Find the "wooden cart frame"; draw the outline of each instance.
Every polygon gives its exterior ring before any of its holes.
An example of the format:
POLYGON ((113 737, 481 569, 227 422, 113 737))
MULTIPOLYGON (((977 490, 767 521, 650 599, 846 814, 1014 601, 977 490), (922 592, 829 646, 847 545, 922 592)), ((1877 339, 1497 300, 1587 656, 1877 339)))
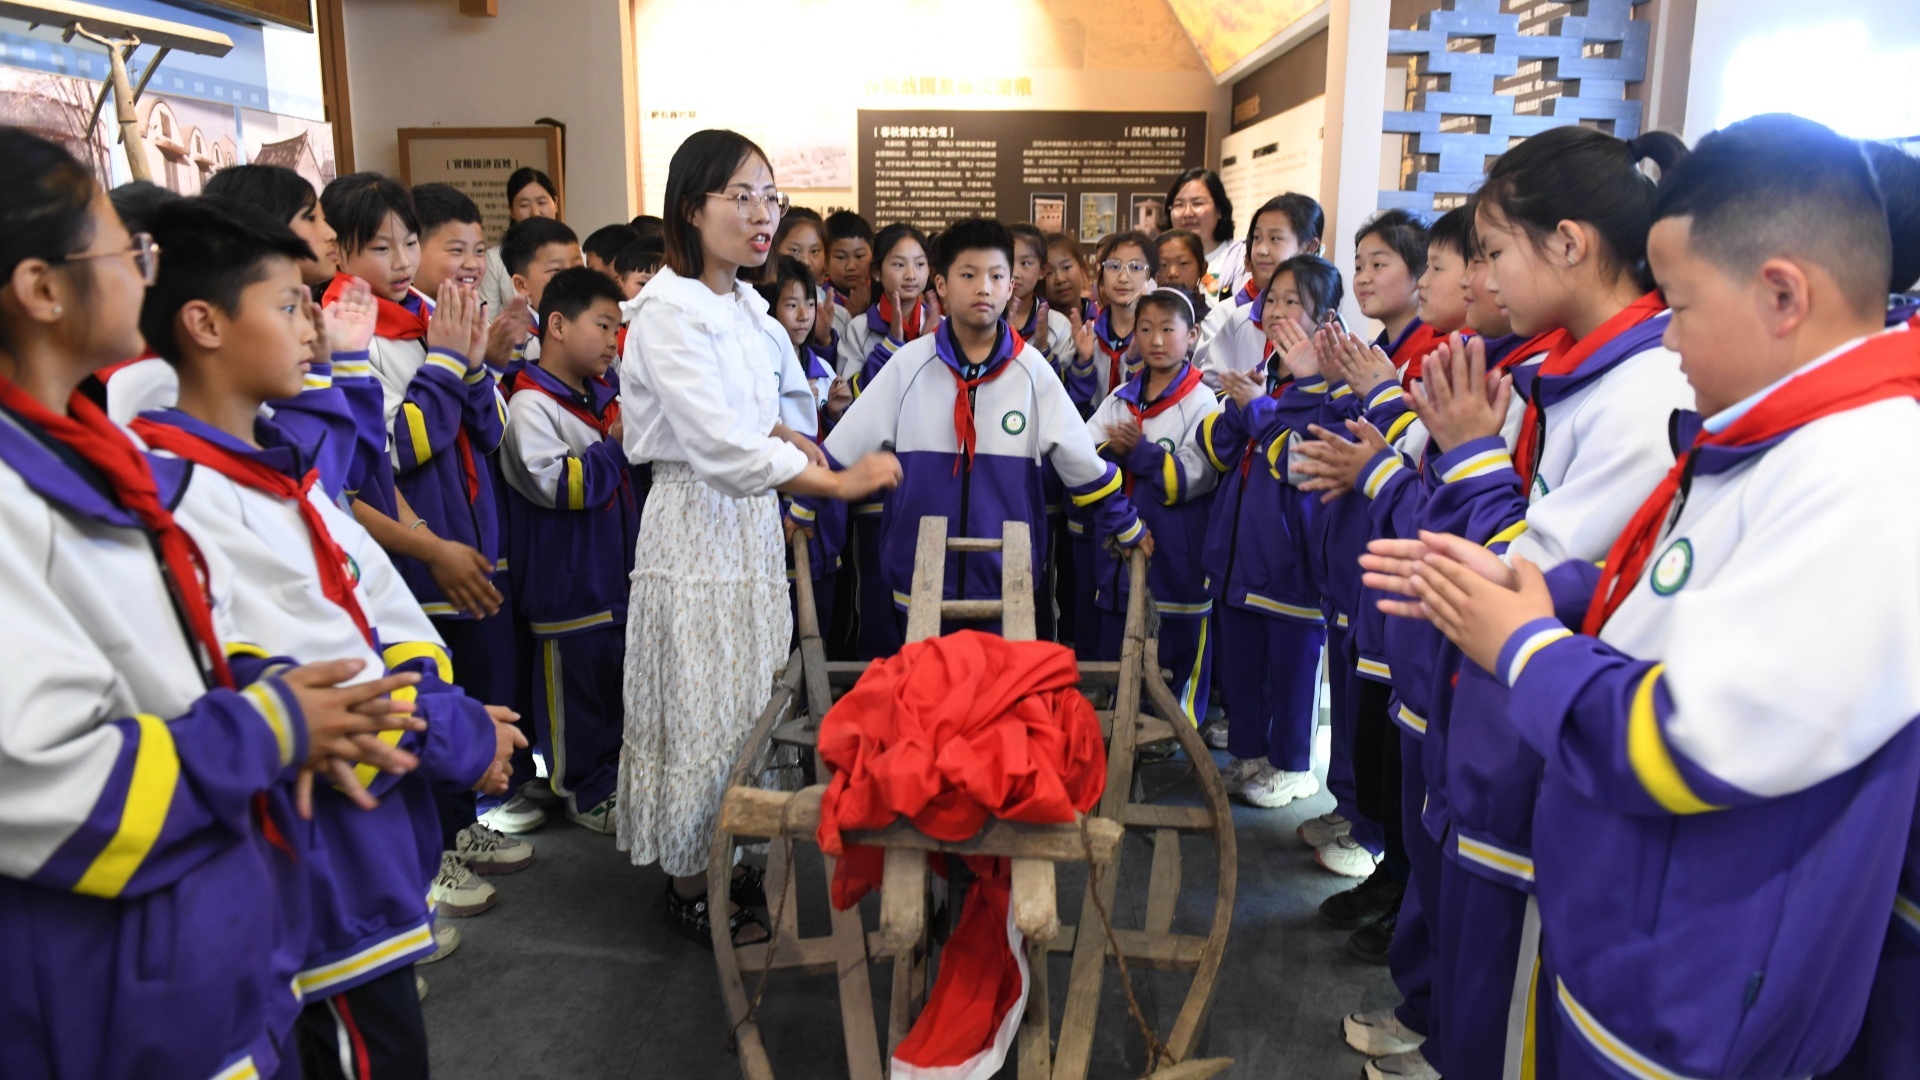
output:
MULTIPOLYGON (((1080 1080, 1087 1075, 1107 960, 1193 975, 1170 1031, 1150 1038, 1148 1069, 1164 1080, 1197 1080, 1225 1069, 1228 1060, 1190 1060, 1208 1017, 1231 919, 1237 877, 1235 838, 1227 796, 1210 754, 1166 682, 1148 626, 1144 555, 1134 552, 1129 565, 1131 594, 1119 662, 1080 664, 1082 689, 1113 690, 1112 709, 1098 711, 1108 742, 1107 787, 1093 814, 1076 824, 1041 826, 993 820, 970 840, 951 844, 929 838, 903 820, 883 830, 845 833, 846 841, 885 848, 878 931, 866 931, 860 910, 830 911, 831 934, 808 938, 799 936, 799 890, 790 856, 792 842, 813 842, 824 784, 790 792, 754 788, 777 746, 803 747, 823 781, 830 775, 813 751, 819 720, 868 665, 828 662, 814 608, 805 540, 795 544, 799 642, 732 773, 711 848, 708 895, 727 895, 737 843, 773 838, 766 881, 772 936, 769 942, 733 947, 726 919, 713 920, 714 953, 744 1080, 773 1080, 775 1075, 753 1011, 775 971, 835 973, 850 1080, 882 1080, 885 1063, 913 1023, 928 988, 927 851, 1004 856, 1011 860, 1013 913, 1027 939, 1030 991, 1014 1054, 1021 1080, 1080 1080), (1136 752, 1144 744, 1176 741, 1192 764, 1202 806, 1164 806, 1134 801, 1136 752), (1178 934, 1171 927, 1183 883, 1179 840, 1183 833, 1209 837, 1216 848, 1218 872, 1208 933, 1178 934), (1153 850, 1143 927, 1112 927, 1119 844, 1128 829, 1150 835, 1153 850), (1078 924, 1063 927, 1057 915, 1054 862, 1090 863, 1078 924), (1047 957, 1051 952, 1073 955, 1057 1041, 1052 1030, 1047 957), (893 975, 883 1056, 869 974, 874 963, 891 963, 893 975)), ((948 538, 946 518, 921 519, 906 636, 912 642, 938 634, 942 620, 1001 620, 1006 638, 1031 641, 1035 635, 1031 536, 1025 523, 1007 522, 1002 539, 948 538), (1003 600, 942 601, 946 555, 966 552, 1002 555, 1003 600)))

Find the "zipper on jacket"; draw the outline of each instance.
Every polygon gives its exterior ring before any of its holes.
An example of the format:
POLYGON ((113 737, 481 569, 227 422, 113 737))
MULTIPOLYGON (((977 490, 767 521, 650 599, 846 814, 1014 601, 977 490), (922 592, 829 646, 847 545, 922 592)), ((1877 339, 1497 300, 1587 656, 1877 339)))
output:
MULTIPOLYGON (((960 446, 959 451, 962 465, 958 527, 958 536, 965 537, 969 535, 970 483, 972 462, 967 459, 965 448, 960 446)), ((958 578, 956 599, 965 599, 967 564, 967 552, 961 552, 958 556, 958 578)), ((970 386, 967 390, 969 415, 974 413, 977 397, 977 389, 970 386)))

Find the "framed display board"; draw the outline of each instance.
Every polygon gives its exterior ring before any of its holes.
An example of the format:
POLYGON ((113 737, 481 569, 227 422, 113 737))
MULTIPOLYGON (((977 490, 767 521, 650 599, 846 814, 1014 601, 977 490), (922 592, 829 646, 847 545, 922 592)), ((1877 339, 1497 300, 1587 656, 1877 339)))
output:
POLYGON ((563 219, 566 211, 561 129, 547 124, 524 127, 472 128, 403 128, 398 131, 401 181, 409 186, 433 182, 447 183, 473 198, 483 215, 483 228, 488 244, 498 244, 510 221, 505 185, 514 170, 530 166, 551 176, 559 190, 554 193, 563 219))
POLYGON ((1166 227, 1165 194, 1173 179, 1187 167, 1206 164, 1206 113, 1005 110, 898 111, 858 110, 859 201, 862 213, 875 222, 908 221, 927 229, 941 229, 955 219, 973 214, 1036 223, 1042 229, 1070 232, 1089 242, 1112 232, 1138 227, 1153 233, 1166 227))

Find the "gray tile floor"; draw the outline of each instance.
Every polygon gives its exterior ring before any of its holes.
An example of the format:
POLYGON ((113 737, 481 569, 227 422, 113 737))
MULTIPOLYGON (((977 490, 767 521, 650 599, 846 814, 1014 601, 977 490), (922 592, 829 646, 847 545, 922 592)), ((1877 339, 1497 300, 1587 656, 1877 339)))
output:
MULTIPOLYGON (((710 954, 666 930, 659 914, 664 878, 656 868, 633 868, 611 840, 559 821, 529 836, 540 850, 534 863, 521 873, 492 879, 501 899, 493 911, 458 922, 464 941, 456 955, 422 970, 431 987, 424 1008, 432 1040, 432 1067, 441 1080, 474 1077, 580 1078, 735 1078, 738 1066, 723 1045, 727 1026, 710 954)), ((1230 1077, 1264 1080, 1352 1080, 1364 1062, 1338 1038, 1339 1019, 1349 1011, 1389 1006, 1398 1000, 1385 969, 1363 964, 1344 951, 1345 934, 1319 925, 1314 912, 1321 899, 1353 883, 1321 870, 1293 834, 1298 822, 1332 808, 1325 793, 1278 811, 1236 807, 1240 876, 1233 928, 1202 1053, 1236 1059, 1230 1077)), ((812 1080, 846 1075, 832 980, 792 977, 773 983, 762 1010, 763 1028, 781 1080, 812 1080)), ((1143 1053, 1114 978, 1109 977, 1091 1074, 1100 1079, 1138 1076, 1143 1053)), ((1135 973, 1136 995, 1152 1021, 1168 1025, 1185 989, 1185 977, 1135 973)), ((1124 856, 1119 921, 1140 919, 1148 855, 1146 842, 1130 838, 1124 856)), ((1210 846, 1189 839, 1182 850, 1188 881, 1211 881, 1210 846)), ((1080 883, 1061 875, 1062 915, 1076 918, 1080 883)), ((1194 910, 1182 908, 1175 929, 1195 929, 1210 898, 1193 896, 1194 910)), ((1067 969, 1062 956, 1053 970, 1056 1016, 1067 969)), ((1149 785, 1172 781, 1177 772, 1164 765, 1147 775, 1149 785)), ((1191 788, 1175 785, 1164 801, 1190 801, 1191 788)), ((884 994, 885 976, 876 974, 875 993, 884 994)), ((802 934, 825 932, 803 923, 802 934)))

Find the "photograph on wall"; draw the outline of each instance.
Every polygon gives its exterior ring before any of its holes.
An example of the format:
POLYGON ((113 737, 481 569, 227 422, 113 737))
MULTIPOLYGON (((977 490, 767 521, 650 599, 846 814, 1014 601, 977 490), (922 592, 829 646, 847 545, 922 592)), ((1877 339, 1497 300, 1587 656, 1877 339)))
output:
POLYGON ((1033 194, 1030 200, 1030 220, 1043 232, 1065 232, 1065 216, 1067 201, 1065 193, 1033 194))
POLYGON ((104 188, 113 186, 106 133, 113 114, 109 110, 104 121, 88 126, 99 84, 67 76, 10 67, 0 67, 0 124, 19 127, 61 145, 82 162, 90 166, 104 188))
POLYGON ((198 195, 212 174, 240 162, 240 140, 236 109, 191 99, 146 92, 135 106, 144 137, 148 171, 154 183, 182 195, 198 195))
POLYGON ((843 190, 852 188, 852 162, 850 149, 844 145, 776 145, 770 150, 774 157, 773 169, 777 184, 783 190, 843 190))
POLYGON ((1165 208, 1166 202, 1164 193, 1136 193, 1131 196, 1130 217, 1130 228, 1155 235, 1169 227, 1165 208))
POLYGON ((1079 237, 1082 242, 1094 242, 1116 231, 1117 193, 1083 193, 1080 198, 1079 237))
POLYGON ((319 191, 338 175, 331 124, 285 115, 243 108, 240 112, 245 161, 250 164, 283 166, 298 172, 319 191))

